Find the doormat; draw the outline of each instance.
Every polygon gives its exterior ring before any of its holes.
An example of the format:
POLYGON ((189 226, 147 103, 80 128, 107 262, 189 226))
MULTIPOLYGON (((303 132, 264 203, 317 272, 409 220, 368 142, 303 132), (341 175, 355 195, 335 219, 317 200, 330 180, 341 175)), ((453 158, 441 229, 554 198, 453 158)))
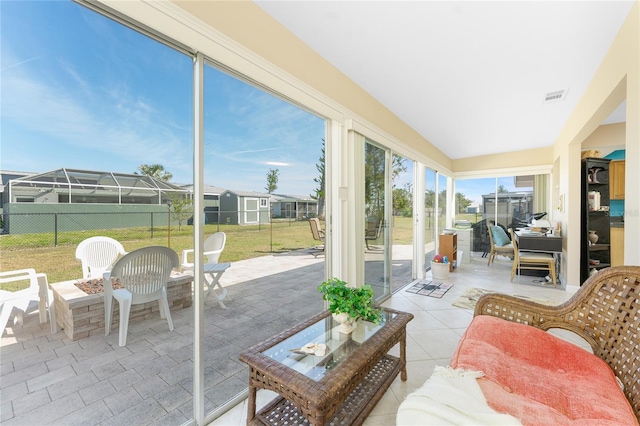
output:
MULTIPOLYGON (((496 293, 496 291, 482 288, 469 288, 451 304, 454 306, 473 310, 478 300, 483 294, 492 293, 496 293)), ((549 299, 536 298, 522 295, 513 295, 516 297, 541 304, 550 305, 556 305, 560 303, 549 299)))
POLYGON ((405 290, 406 292, 428 296, 431 297, 440 298, 454 285, 438 281, 422 280, 405 290))

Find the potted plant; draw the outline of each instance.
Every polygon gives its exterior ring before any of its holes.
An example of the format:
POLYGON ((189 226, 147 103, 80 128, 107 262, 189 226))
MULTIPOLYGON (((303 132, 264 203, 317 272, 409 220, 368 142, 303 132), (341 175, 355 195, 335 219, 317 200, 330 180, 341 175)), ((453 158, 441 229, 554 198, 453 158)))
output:
POLYGON ((347 286, 347 283, 337 278, 331 278, 320 285, 318 289, 323 295, 323 300, 329 301, 329 311, 333 314, 335 319, 341 324, 339 331, 345 334, 350 333, 353 329, 355 321, 361 319, 379 324, 381 320, 382 310, 374 306, 373 301, 373 290, 369 284, 365 284, 358 288, 347 286))

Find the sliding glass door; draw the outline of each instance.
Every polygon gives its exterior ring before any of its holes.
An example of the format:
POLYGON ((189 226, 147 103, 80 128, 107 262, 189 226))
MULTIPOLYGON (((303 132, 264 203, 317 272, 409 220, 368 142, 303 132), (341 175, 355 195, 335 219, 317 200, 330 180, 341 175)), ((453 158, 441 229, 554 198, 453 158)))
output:
POLYGON ((390 178, 389 164, 390 160, 390 152, 365 138, 364 193, 364 221, 363 225, 365 232, 365 283, 372 285, 376 300, 381 300, 390 295, 391 269, 391 254, 389 226, 390 208, 388 191, 390 178))
POLYGON ((414 231, 413 190, 414 169, 415 163, 409 159, 394 153, 392 159, 392 198, 391 255, 391 293, 409 283, 415 278, 413 274, 414 231))

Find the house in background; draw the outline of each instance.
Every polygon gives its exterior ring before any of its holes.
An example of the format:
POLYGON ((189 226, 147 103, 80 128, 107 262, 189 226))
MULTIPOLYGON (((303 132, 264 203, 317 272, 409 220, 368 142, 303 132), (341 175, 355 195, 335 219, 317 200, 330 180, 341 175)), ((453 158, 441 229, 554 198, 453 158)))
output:
MULTIPOLYGON (((154 209, 159 213, 166 214, 168 201, 177 195, 192 198, 193 184, 177 185, 144 175, 62 168, 42 173, 0 171, 2 178, 2 200, 4 232, 15 233, 52 232, 47 220, 35 228, 33 214, 40 214, 42 218, 56 214, 76 215, 86 214, 82 221, 88 229, 100 229, 112 221, 105 219, 105 213, 114 218, 114 213, 139 213, 141 205, 154 209), (96 223, 90 224, 92 216, 96 223), (13 227, 9 225, 13 218, 13 227)), ((247 191, 232 191, 210 185, 204 185, 204 224, 249 224, 268 223, 270 217, 292 219, 301 219, 317 216, 317 201, 308 197, 279 194, 269 194, 247 191)), ((130 215, 131 223, 122 222, 122 214, 112 226, 136 226, 147 225, 135 219, 137 215, 130 215)), ((188 224, 193 225, 193 219, 189 219, 188 224)))
POLYGON ((2 212, 4 233, 18 234, 60 231, 58 232, 124 227, 149 226, 153 221, 153 216, 158 215, 154 225, 166 224, 168 202, 171 198, 188 196, 188 192, 178 186, 144 175, 62 168, 43 173, 33 174, 14 172, 3 172, 2 212))
MULTIPOLYGON (((204 197, 203 195, 204 213, 204 224, 215 224, 219 223, 220 217, 219 218, 220 204, 220 194, 226 191, 224 188, 208 185, 205 184, 203 189, 204 197)), ((182 188, 193 194, 193 184, 181 185, 182 188)), ((193 219, 189 219, 188 224, 193 225, 193 219)))
POLYGON ((295 195, 271 194, 271 200, 272 216, 275 218, 281 218, 302 220, 318 216, 318 205, 317 200, 307 197, 295 195))
POLYGON ((11 171, 0 170, 0 213, 2 213, 4 208, 5 197, 4 196, 5 188, 10 181, 26 177, 31 175, 35 175, 35 173, 11 171))

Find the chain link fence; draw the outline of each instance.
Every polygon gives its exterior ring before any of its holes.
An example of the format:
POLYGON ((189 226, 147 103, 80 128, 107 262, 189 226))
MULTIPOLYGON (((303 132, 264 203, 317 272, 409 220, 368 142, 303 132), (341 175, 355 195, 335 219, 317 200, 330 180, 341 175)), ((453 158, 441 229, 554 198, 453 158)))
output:
MULTIPOLYGON (((191 219, 177 220, 167 211, 163 212, 43 213, 3 213, 5 227, 0 238, 0 271, 32 268, 48 274, 51 283, 81 277, 80 263, 75 257, 75 249, 80 242, 92 236, 108 236, 121 242, 127 251, 154 245, 170 247, 180 255, 184 249, 193 248, 193 228, 191 219)), ((227 243, 221 261, 230 262, 271 254, 308 249, 319 243, 313 239, 307 218, 270 218, 268 213, 255 216, 244 212, 220 212, 213 215, 205 215, 204 237, 220 231, 227 233, 227 243), (255 220, 250 223, 245 222, 247 217, 255 220)))
MULTIPOLYGON (((192 234, 192 219, 178 220, 171 212, 134 212, 24 213, 6 213, 2 215, 0 249, 39 247, 48 247, 78 243, 91 236, 102 235, 125 241, 164 238, 168 238, 173 231, 174 236, 192 234)), ((306 222, 306 219, 287 218, 269 219, 268 215, 240 211, 226 212, 222 211, 214 214, 205 214, 205 231, 215 232, 223 230, 232 231, 234 225, 258 231, 269 231, 273 222, 278 225, 302 221, 306 222), (243 219, 231 221, 227 219, 236 216, 241 218, 252 217, 252 222, 237 223, 243 219), (223 224, 218 219, 226 219, 223 224)))

